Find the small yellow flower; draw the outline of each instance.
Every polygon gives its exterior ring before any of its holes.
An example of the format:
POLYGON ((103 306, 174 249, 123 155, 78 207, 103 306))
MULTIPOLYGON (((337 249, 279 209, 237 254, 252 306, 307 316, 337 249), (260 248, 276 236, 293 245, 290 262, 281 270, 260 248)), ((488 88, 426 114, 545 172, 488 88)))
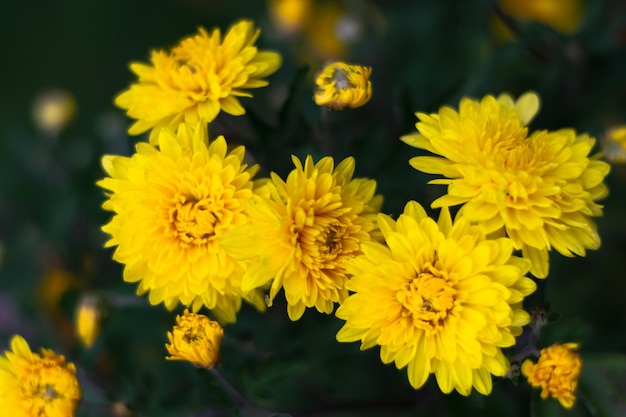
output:
POLYGON ((499 0, 499 5, 504 13, 516 19, 536 21, 547 25, 560 32, 567 34, 573 34, 579 29, 583 18, 584 4, 584 0, 499 0))
POLYGON ((95 342, 101 330, 101 325, 104 318, 104 303, 100 296, 93 294, 87 294, 82 296, 77 306, 75 317, 75 330, 78 337, 81 342, 86 348, 90 348, 95 342))
POLYGON ((576 398, 574 394, 582 368, 582 360, 580 356, 576 351, 579 346, 577 343, 567 343, 563 344, 557 344, 541 350, 538 362, 536 364, 530 359, 525 360, 521 368, 521 372, 528 380, 529 384, 536 388, 541 388, 541 398, 545 399, 550 396, 558 400, 563 407, 569 409, 573 407, 576 398))
POLYGON ((245 204, 250 222, 227 232, 221 240, 222 247, 236 259, 251 261, 241 281, 243 292, 264 288, 271 283, 269 298, 270 304, 281 288, 284 289, 290 319, 295 321, 301 317, 306 307, 314 307, 320 312, 331 314, 335 304, 347 298, 345 262, 360 253, 360 246, 363 242, 371 240, 376 232, 375 217, 382 204, 382 196, 375 196, 376 181, 363 178, 353 179, 355 163, 353 158, 347 158, 335 167, 333 158, 325 157, 315 164, 309 155, 303 164, 298 158, 292 157, 295 167, 284 182, 278 175, 274 174, 261 192, 245 204))
POLYGON ((138 82, 116 97, 115 104, 119 107, 127 110, 127 115, 138 120, 129 128, 129 134, 136 135, 152 129, 149 142, 155 145, 160 130, 165 126, 176 130, 179 124, 184 122, 194 124, 200 121, 207 123, 213 121, 221 110, 232 115, 241 115, 246 112, 237 97, 253 97, 245 90, 267 86, 268 82, 263 79, 276 71, 281 63, 281 56, 275 52, 257 50, 255 43, 260 34, 251 21, 243 20, 233 25, 223 38, 219 29, 214 29, 210 35, 202 26, 196 35, 185 38, 168 53, 160 49, 151 53, 151 65, 133 62, 129 68, 138 76, 138 82))
POLYGON ((612 127, 606 131, 602 143, 602 147, 605 158, 609 161, 615 163, 622 164, 626 163, 626 125, 612 127))
POLYGON ((336 336, 339 342, 360 341, 362 351, 380 344, 380 358, 385 363, 395 362, 397 369, 408 367, 408 380, 415 389, 419 389, 433 372, 441 391, 449 394, 453 389, 464 395, 469 395, 473 387, 482 394, 490 394, 492 387, 492 375, 503 376, 509 369, 509 363, 501 349, 515 345, 515 337, 523 332, 521 327, 529 322, 530 317, 522 308, 523 299, 535 290, 536 284, 524 275, 530 267, 530 261, 512 255, 514 245, 506 238, 490 239, 477 227, 461 216, 452 222, 448 209, 443 209, 437 222, 430 218, 419 204, 413 201, 408 203, 396 222, 384 214, 378 214, 378 224, 387 244, 371 241, 362 242, 362 254, 345 261, 344 266, 351 278, 346 283, 346 288, 353 293, 341 304, 336 313, 337 317, 346 321, 336 336))
POLYGON ((367 103, 370 99, 372 94, 372 85, 370 80, 371 68, 357 65, 349 65, 343 62, 335 62, 324 67, 316 79, 316 84, 317 88, 314 95, 314 99, 317 105, 321 106, 325 106, 333 110, 341 110, 347 107, 354 108, 360 107, 367 103))
POLYGON ((220 359, 220 347, 224 332, 222 327, 215 321, 210 320, 207 316, 201 314, 191 313, 186 309, 183 315, 178 315, 176 319, 177 325, 174 327, 172 332, 168 332, 169 344, 165 344, 170 356, 165 358, 169 360, 185 360, 197 367, 210 369, 216 366, 220 359))
MULTIPOLYGON (((196 312, 203 305, 212 310, 221 321, 234 322, 241 303, 240 280, 245 267, 226 253, 219 243, 220 237, 228 230, 247 221, 243 203, 253 195, 253 177, 258 169, 257 165, 249 168, 244 162, 245 148, 238 147, 229 152, 224 138, 220 136, 208 143, 206 125, 189 126, 183 123, 175 134, 168 129, 161 130, 159 148, 143 142, 137 144, 135 154, 129 157, 107 155, 102 162, 105 170, 110 176, 97 183, 108 192, 108 198, 102 207, 115 213, 111 221, 102 229, 112 237, 105 246, 117 246, 112 258, 125 265, 123 277, 126 282, 139 282, 138 294, 149 293, 149 302, 154 305, 163 302, 168 309, 174 309, 179 302, 196 312)), ((256 298, 250 300, 259 308, 265 308, 261 292, 256 298)))
POLYGON ((40 130, 45 133, 53 136, 59 133, 71 120, 75 116, 76 104, 74 98, 69 92, 62 90, 50 90, 44 92, 36 98, 33 108, 33 116, 35 123, 40 130))
POLYGON ((303 27, 310 16, 312 7, 312 0, 268 0, 268 5, 270 16, 279 30, 283 33, 289 35, 299 32, 303 27))
POLYGON ((74 364, 65 362, 65 357, 47 349, 41 349, 41 354, 33 353, 28 344, 21 336, 15 335, 11 340, 11 351, 7 351, 4 356, 0 357, 0 417, 70 417, 74 415, 81 396, 80 388, 76 376, 76 370, 74 364))
POLYGON ((417 134, 403 136, 401 140, 410 145, 431 152, 436 156, 416 156, 409 161, 412 166, 420 171, 445 177, 430 182, 447 186, 447 194, 433 202, 433 207, 462 205, 461 211, 469 220, 478 224, 486 234, 505 233, 512 241, 516 249, 532 262, 531 274, 544 279, 549 271, 549 250, 554 249, 565 256, 584 256, 587 249, 597 249, 601 244, 593 218, 602 215, 602 206, 596 202, 608 194, 604 179, 610 169, 608 164, 589 155, 596 140, 586 134, 578 134, 572 129, 529 132, 527 125, 539 109, 539 97, 533 93, 526 93, 515 102, 511 96, 504 94, 496 97, 489 95, 480 100, 462 98, 458 111, 449 107, 442 107, 438 113, 430 114, 418 113, 417 134))

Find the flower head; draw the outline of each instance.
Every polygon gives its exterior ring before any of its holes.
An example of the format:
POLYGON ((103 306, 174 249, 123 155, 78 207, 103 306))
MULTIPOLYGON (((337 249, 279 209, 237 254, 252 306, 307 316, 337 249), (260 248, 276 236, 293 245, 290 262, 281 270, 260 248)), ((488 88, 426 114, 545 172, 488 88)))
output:
POLYGON ((442 175, 448 179, 437 179, 430 183, 447 185, 447 194, 433 202, 433 208, 463 204, 461 211, 471 222, 477 222, 484 233, 505 232, 513 242, 515 249, 521 249, 524 256, 532 261, 532 274, 543 279, 548 273, 548 251, 553 248, 565 256, 585 255, 586 249, 597 249, 601 243, 592 217, 602 215, 602 207, 595 202, 608 193, 603 181, 609 170, 608 164, 588 156, 596 140, 585 134, 578 135, 571 128, 554 131, 537 131, 529 135, 527 125, 538 110, 540 100, 534 93, 526 93, 515 102, 508 94, 499 97, 487 96, 480 101, 464 98, 458 111, 448 107, 441 108, 439 113, 429 115, 418 112, 417 134, 404 136, 402 140, 412 146, 430 151, 438 156, 421 156, 412 158, 409 163, 415 168, 426 173, 442 175))
POLYGON ((255 43, 260 34, 251 21, 243 20, 232 26, 222 40, 220 29, 214 29, 210 35, 204 28, 200 28, 197 34, 184 39, 170 51, 156 50, 151 53, 151 64, 132 63, 130 68, 138 77, 138 81, 115 98, 115 105, 127 110, 128 116, 137 120, 128 131, 135 136, 151 129, 150 142, 156 143, 160 129, 168 126, 175 130, 181 122, 196 124, 199 120, 208 123, 215 119, 221 109, 232 115, 243 115, 245 111, 237 97, 253 97, 245 90, 265 86, 269 83, 263 78, 275 72, 281 64, 281 56, 275 52, 257 50, 255 43))
MULTIPOLYGON (((243 212, 243 203, 253 195, 251 179, 258 169, 243 163, 245 151, 241 146, 228 153, 225 138, 219 137, 207 145, 207 126, 199 126, 194 130, 183 124, 176 135, 164 129, 159 137, 160 149, 143 142, 137 144, 135 154, 130 157, 104 156, 102 163, 109 176, 97 184, 110 192, 102 208, 115 212, 113 219, 102 229, 112 237, 105 246, 117 246, 113 258, 124 265, 124 281, 139 282, 138 294, 149 292, 149 301, 153 304, 164 303, 171 310, 180 302, 196 312, 203 304, 223 320, 232 323, 241 303, 240 281, 244 267, 222 250, 219 239, 228 229, 246 223, 247 216, 243 212)), ((263 300, 260 296, 254 300, 259 308, 264 308, 263 300)))
POLYGON ((529 359, 525 360, 521 368, 521 372, 528 380, 529 384, 536 388, 541 388, 541 398, 545 399, 550 396, 558 400, 562 406, 568 409, 573 407, 575 400, 574 394, 582 368, 582 360, 580 356, 576 351, 578 348, 578 343, 567 343, 563 344, 557 344, 541 350, 538 362, 536 364, 529 359))
POLYGON ((169 344, 166 344, 166 348, 171 356, 165 358, 169 360, 184 360, 192 363, 194 366, 208 369, 212 368, 219 362, 221 342, 224 334, 223 328, 215 321, 210 320, 206 315, 191 313, 186 309, 183 315, 178 315, 176 318, 177 325, 173 328, 172 332, 168 332, 169 344))
POLYGON ((448 210, 444 208, 437 222, 427 216, 423 208, 416 202, 409 202, 396 222, 384 214, 378 214, 378 222, 387 245, 372 241, 362 243, 362 255, 346 261, 345 268, 352 277, 345 285, 352 293, 338 308, 336 315, 347 322, 336 335, 339 342, 361 341, 361 350, 380 345, 380 358, 385 363, 394 362, 398 370, 408 365, 408 380, 416 390, 424 384, 431 373, 435 374, 440 389, 446 394, 454 390, 468 396, 473 387, 482 394, 490 393, 492 386, 491 375, 504 376, 510 365, 500 349, 513 346, 522 326, 528 323, 530 317, 522 308, 523 299, 537 288, 532 280, 524 276, 530 266, 527 260, 512 256, 513 246, 508 238, 488 239, 482 231, 462 216, 452 223, 448 210))
POLYGON ((315 307, 319 312, 332 313, 335 303, 340 302, 348 295, 345 285, 347 279, 344 264, 349 259, 359 254, 361 244, 372 239, 372 235, 375 231, 375 215, 380 209, 382 198, 375 195, 376 182, 368 179, 353 179, 354 159, 349 157, 335 167, 332 157, 325 157, 315 164, 309 155, 303 164, 296 157, 292 157, 295 167, 284 182, 278 175, 273 174, 262 194, 247 203, 246 209, 250 219, 249 223, 233 229, 223 237, 222 244, 234 258, 252 260, 242 280, 242 290, 245 292, 271 284, 269 299, 270 304, 282 287, 287 300, 289 317, 293 320, 300 319, 306 307, 315 307))
POLYGON ((21 336, 16 335, 10 340, 11 351, 7 351, 4 356, 0 358, 0 417, 35 417, 39 416, 54 417, 70 417, 74 415, 80 399, 81 395, 74 364, 65 362, 65 357, 47 349, 41 349, 41 354, 33 353, 28 344, 21 336))
POLYGON ((343 62, 335 62, 324 67, 317 77, 316 82, 317 88, 314 95, 314 99, 317 105, 321 106, 325 106, 333 110, 341 110, 347 107, 354 108, 360 107, 367 103, 371 97, 372 93, 372 85, 370 80, 371 68, 357 65, 349 65, 343 62))

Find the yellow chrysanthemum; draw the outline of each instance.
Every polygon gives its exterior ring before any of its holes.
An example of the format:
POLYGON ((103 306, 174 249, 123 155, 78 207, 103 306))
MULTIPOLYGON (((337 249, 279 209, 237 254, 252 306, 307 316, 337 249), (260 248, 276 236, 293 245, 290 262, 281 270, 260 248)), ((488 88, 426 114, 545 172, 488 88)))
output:
POLYGON ((455 390, 464 395, 469 395, 473 386, 481 394, 489 394, 492 388, 491 375, 504 376, 510 365, 500 349, 515 345, 515 337, 521 333, 521 327, 529 322, 530 317, 522 308, 522 299, 537 288, 532 280, 524 276, 530 265, 527 260, 512 256, 513 246, 508 238, 487 239, 482 231, 462 217, 452 223, 448 210, 444 208, 437 223, 427 216, 423 208, 416 202, 409 202, 396 222, 386 215, 378 214, 378 223, 388 246, 372 241, 361 244, 363 254, 345 263, 346 271, 353 276, 345 285, 352 293, 340 306, 335 315, 346 322, 336 336, 339 342, 361 341, 361 350, 380 345, 380 358, 385 363, 394 362, 398 370, 408 365, 408 378, 413 388, 420 389, 431 373, 435 374, 440 389, 445 393, 455 390))
POLYGON ((355 65, 350 65, 343 62, 335 62, 324 67, 316 79, 316 84, 317 88, 314 95, 314 100, 318 106, 325 106, 333 110, 341 110, 347 107, 354 108, 360 107, 367 103, 370 99, 372 94, 372 85, 369 78, 372 71, 370 67, 355 65))
POLYGON ((115 98, 115 105, 127 110, 128 116, 137 120, 129 129, 130 135, 137 135, 151 129, 150 142, 155 144, 161 127, 170 127, 175 130, 182 121, 194 124, 199 121, 212 122, 221 110, 233 115, 243 115, 245 111, 237 97, 253 97, 244 90, 267 86, 268 82, 263 79, 276 71, 282 62, 279 53, 268 51, 258 51, 255 43, 260 34, 251 21, 243 20, 232 26, 222 40, 220 29, 214 29, 210 35, 203 27, 199 29, 198 34, 184 39, 168 53, 160 49, 151 53, 151 65, 133 62, 129 68, 138 76, 138 82, 115 98))
POLYGON ((334 303, 340 302, 348 295, 345 288, 346 276, 344 265, 345 261, 359 254, 362 242, 370 241, 375 230, 375 215, 380 209, 382 198, 375 195, 376 182, 368 179, 353 179, 355 163, 353 158, 347 158, 335 167, 332 157, 325 157, 315 164, 309 155, 303 165, 299 159, 292 157, 295 167, 284 182, 278 175, 274 174, 266 185, 263 196, 257 196, 247 203, 246 209, 250 219, 249 223, 233 229, 222 237, 222 245, 237 259, 252 260, 242 280, 242 290, 246 292, 266 286, 272 280, 269 298, 270 304, 280 289, 284 288, 290 320, 296 320, 301 317, 306 307, 315 307, 318 311, 329 314, 333 311, 334 303))
POLYGON ((170 344, 166 344, 166 348, 171 356, 165 358, 169 360, 185 360, 197 367, 211 369, 219 362, 221 342, 224 334, 223 328, 217 322, 210 320, 206 315, 191 313, 186 309, 183 315, 178 315, 176 318, 177 325, 174 327, 172 332, 168 332, 168 339, 170 344))
POLYGON ((521 372, 528 380, 529 384, 536 388, 541 388, 541 398, 545 399, 550 396, 558 400, 563 407, 569 409, 573 407, 576 398, 574 394, 577 387, 579 377, 582 370, 582 360, 580 356, 576 351, 579 347, 577 343, 567 343, 563 344, 557 344, 541 350, 538 362, 536 364, 529 359, 525 360, 521 368, 521 372))
POLYGON ((80 389, 76 376, 76 370, 74 364, 65 362, 65 357, 47 349, 41 349, 41 354, 33 353, 28 344, 21 336, 15 335, 11 340, 11 351, 7 351, 4 356, 0 358, 0 417, 70 417, 74 415, 81 397, 80 389))
MULTIPOLYGON (((243 212, 243 203, 252 196, 252 178, 259 167, 248 167, 243 162, 245 150, 241 146, 228 153, 226 141, 221 136, 207 145, 207 126, 199 126, 194 130, 183 124, 176 135, 165 128, 159 137, 160 149, 143 142, 136 145, 136 152, 132 157, 106 156, 102 160, 105 171, 111 176, 98 182, 101 187, 110 191, 109 198, 103 205, 104 209, 116 212, 111 222, 102 229, 112 237, 105 246, 117 246, 113 258, 124 265, 124 281, 139 282, 138 294, 149 292, 149 299, 152 304, 164 303, 171 310, 180 302, 196 311, 203 305, 215 312, 222 321, 233 322, 240 305, 240 281, 244 267, 222 249, 218 239, 228 230, 246 222, 247 217, 243 212)), ((259 308, 263 308, 263 301, 260 297, 253 300, 259 308)))
POLYGON ((447 185, 447 194, 433 202, 433 207, 464 205, 461 210, 470 221, 477 222, 485 233, 504 231, 512 240, 516 249, 521 249, 524 256, 532 261, 531 273, 543 279, 548 275, 548 252, 552 247, 565 256, 585 255, 586 249, 597 249, 601 243, 592 217, 602 215, 602 206, 595 202, 608 193, 603 181, 609 170, 609 165, 588 156, 595 142, 593 138, 570 129, 554 131, 536 131, 529 136, 527 125, 539 108, 539 99, 535 93, 527 93, 514 102, 510 95, 486 96, 480 101, 465 98, 461 101, 459 111, 444 106, 437 114, 416 113, 420 121, 416 124, 419 134, 403 136, 402 140, 412 146, 426 150, 442 157, 422 156, 412 158, 409 163, 415 168, 426 173, 442 175, 448 179, 435 180, 430 183, 447 185))
POLYGON ((569 34, 575 33, 579 29, 582 22, 584 6, 582 0, 499 0, 498 3, 504 13, 516 19, 537 21, 547 25, 562 33, 569 34))

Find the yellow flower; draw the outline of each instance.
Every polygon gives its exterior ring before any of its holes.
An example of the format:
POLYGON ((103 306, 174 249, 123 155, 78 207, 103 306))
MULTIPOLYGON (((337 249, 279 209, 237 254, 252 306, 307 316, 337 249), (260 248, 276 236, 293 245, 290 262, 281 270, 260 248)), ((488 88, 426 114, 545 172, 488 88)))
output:
POLYGON ((303 27, 310 16, 312 8, 312 0, 268 0, 268 7, 270 16, 279 30, 285 34, 290 35, 299 32, 303 27))
POLYGON ((369 78, 371 74, 371 68, 357 65, 349 65, 343 62, 335 62, 324 67, 316 79, 316 84, 317 88, 314 95, 314 99, 317 105, 329 107, 334 110, 341 110, 347 107, 354 108, 360 107, 367 103, 371 97, 372 93, 372 86, 369 78))
POLYGON ((362 242, 369 241, 375 231, 375 214, 381 209, 382 197, 374 196, 376 185, 375 181, 367 179, 353 179, 355 163, 353 158, 346 158, 335 169, 332 157, 325 157, 315 164, 309 155, 303 165, 299 159, 292 157, 295 167, 284 182, 278 175, 273 174, 262 194, 247 202, 246 210, 251 219, 249 223, 233 229, 222 237, 222 246, 237 259, 252 260, 242 280, 242 290, 246 292, 263 287, 272 282, 269 297, 270 304, 280 289, 284 289, 290 318, 295 321, 301 317, 306 307, 315 307, 318 311, 329 314, 333 311, 334 303, 341 302, 347 295, 344 262, 359 254, 362 242))
POLYGON ((550 396, 558 400, 563 407, 569 409, 573 407, 576 398, 574 394, 582 368, 582 360, 580 356, 576 351, 578 348, 578 343, 567 343, 563 344, 557 344, 541 350, 538 362, 536 364, 529 359, 525 360, 521 368, 521 372, 528 380, 529 384, 536 388, 541 387, 541 398, 545 399, 550 396))
POLYGON ((361 341, 361 350, 380 345, 380 358, 385 363, 394 362, 399 370, 408 365, 408 379, 415 389, 421 388, 431 373, 435 374, 440 389, 445 393, 455 390, 464 395, 469 395, 473 386, 481 394, 489 394, 492 388, 491 375, 504 376, 510 365, 500 349, 515 345, 515 337, 521 333, 521 327, 529 322, 530 317, 522 308, 523 299, 537 288, 532 280, 524 276, 530 266, 527 260, 512 256, 513 246, 508 238, 487 239, 482 231, 463 217, 457 218, 453 225, 448 209, 443 209, 438 222, 428 217, 420 205, 413 201, 408 203, 396 222, 384 214, 378 214, 378 222, 387 245, 376 242, 364 242, 361 246, 363 254, 345 262, 346 271, 353 276, 345 285, 352 293, 338 308, 336 315, 347 322, 336 335, 339 342, 361 341))
POLYGON ((86 348, 90 348, 95 342, 101 330, 101 326, 105 315, 105 310, 104 302, 99 295, 91 294, 87 294, 82 296, 77 306, 75 317, 75 331, 80 341, 86 348))
POLYGON ((210 369, 217 365, 220 359, 220 347, 224 332, 222 327, 217 322, 210 320, 206 315, 191 313, 186 309, 183 315, 178 315, 176 318, 177 325, 174 327, 172 332, 168 332, 168 338, 170 344, 166 344, 166 348, 171 356, 165 358, 169 360, 184 360, 189 362, 198 367, 210 369))
POLYGON ((20 335, 14 335, 11 340, 11 351, 7 351, 4 356, 0 358, 0 417, 70 417, 74 415, 80 399, 81 395, 74 364, 65 362, 65 357, 47 349, 41 349, 41 354, 33 353, 28 344, 20 335))
POLYGON ((547 25, 560 32, 567 34, 573 34, 579 29, 582 21, 584 8, 582 0, 499 0, 499 6, 504 13, 516 19, 536 21, 547 25))
POLYGON ((262 79, 275 72, 281 64, 281 56, 275 52, 257 50, 255 43, 260 34, 251 21, 242 20, 231 27, 222 40, 220 30, 215 28, 211 34, 201 27, 196 35, 184 39, 169 52, 158 50, 151 53, 151 65, 133 62, 129 68, 138 76, 138 82, 116 97, 115 104, 119 107, 127 110, 128 116, 137 120, 129 129, 130 135, 138 135, 152 128, 149 141, 155 145, 160 129, 168 126, 175 130, 181 122, 193 123, 213 121, 221 110, 232 115, 243 115, 245 111, 237 97, 253 97, 244 90, 266 86, 268 82, 262 79))
POLYGON ((444 106, 437 114, 416 113, 420 121, 416 124, 419 134, 403 136, 402 140, 412 146, 426 150, 442 157, 422 156, 412 158, 409 163, 415 168, 426 173, 443 175, 446 179, 435 180, 430 183, 447 185, 447 194, 433 202, 432 207, 464 205, 461 210, 470 221, 478 223, 484 233, 505 232, 512 239, 515 249, 521 249, 524 256, 532 261, 531 272, 540 279, 548 275, 548 251, 553 248, 565 256, 585 255, 585 249, 597 249, 601 244, 592 217, 602 215, 602 206, 595 202, 608 194, 603 181, 609 170, 609 165, 588 156, 596 140, 585 134, 578 135, 571 128, 554 131, 536 131, 529 136, 527 125, 538 110, 539 100, 535 93, 526 93, 515 102, 508 94, 499 97, 487 96, 480 101, 465 98, 461 101, 459 111, 444 106))
POLYGON ((614 163, 622 164, 626 163, 626 125, 612 127, 606 131, 602 143, 603 152, 607 160, 614 163))
POLYGON ((37 98, 33 106, 33 116, 35 123, 40 130, 45 133, 54 136, 58 134, 72 119, 75 115, 76 105, 74 98, 69 92, 62 90, 49 90, 41 93, 37 98))
MULTIPOLYGON (((243 212, 243 203, 252 196, 252 178, 259 167, 248 167, 243 162, 245 151, 241 146, 228 153, 226 141, 221 136, 207 145, 207 127, 201 124, 194 130, 183 124, 175 135, 166 128, 160 135, 160 149, 143 142, 136 144, 136 153, 131 157, 105 156, 102 161, 104 168, 110 177, 99 181, 98 185, 111 192, 102 208, 116 213, 103 230, 112 236, 105 246, 117 246, 113 258, 124 265, 124 281, 139 282, 138 294, 149 292, 149 301, 153 304, 164 303, 168 309, 173 309, 180 302, 196 311, 203 305, 213 310, 220 320, 234 322, 241 302, 240 281, 243 271, 243 265, 227 255, 218 240, 228 229, 246 222, 247 217, 243 212)), ((262 295, 252 301, 260 308, 264 307, 262 295)))

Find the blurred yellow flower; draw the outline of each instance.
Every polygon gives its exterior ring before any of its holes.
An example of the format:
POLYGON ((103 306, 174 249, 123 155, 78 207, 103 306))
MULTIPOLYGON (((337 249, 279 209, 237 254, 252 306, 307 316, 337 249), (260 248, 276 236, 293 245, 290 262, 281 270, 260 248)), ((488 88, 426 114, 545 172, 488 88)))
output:
POLYGON ((603 180, 609 171, 609 164, 588 156, 596 140, 585 134, 577 134, 572 128, 555 131, 537 131, 529 135, 527 125, 539 109, 539 99, 535 93, 527 93, 515 101, 508 95, 486 96, 480 101, 463 98, 458 111, 444 106, 435 114, 416 113, 420 120, 416 125, 419 133, 402 137, 403 141, 412 146, 429 151, 438 156, 421 156, 412 158, 409 163, 418 170, 431 174, 438 174, 448 178, 434 180, 430 183, 447 185, 447 194, 433 202, 432 207, 463 205, 461 211, 471 222, 477 222, 484 233, 505 232, 513 242, 515 249, 521 249, 524 256, 532 261, 531 271, 536 277, 545 278, 548 273, 548 251, 553 248, 565 256, 585 255, 586 249, 596 249, 601 245, 593 218, 602 214, 602 206, 595 202, 608 194, 603 180))
POLYGON ((48 90, 41 93, 36 99, 33 106, 33 116, 36 126, 43 132, 52 136, 56 135, 71 121, 75 114, 76 104, 73 96, 68 92, 64 90, 48 90))
MULTIPOLYGON (((196 311, 203 305, 213 310, 221 321, 234 322, 241 303, 240 280, 244 270, 242 264, 231 257, 221 247, 219 239, 226 231, 247 221, 247 217, 243 212, 243 202, 252 197, 252 179, 259 166, 249 167, 243 163, 245 151, 241 146, 227 153, 227 143, 221 136, 207 144, 207 127, 199 123, 194 129, 183 123, 175 136, 169 129, 162 130, 159 139, 160 149, 143 142, 136 144, 136 152, 132 157, 104 156, 102 162, 104 169, 110 176, 97 183, 110 193, 102 208, 115 212, 113 219, 102 229, 112 237, 105 246, 117 246, 112 258, 125 265, 123 279, 128 282, 139 282, 138 294, 149 292, 149 302, 154 305, 163 302, 170 311, 180 302, 196 311)), ((261 293, 257 298, 249 298, 259 308, 265 308, 261 293)))
POLYGON ((541 350, 538 362, 536 364, 529 359, 525 360, 521 368, 521 372, 528 380, 529 384, 536 388, 541 388, 541 398, 545 399, 550 396, 558 400, 563 407, 569 409, 573 407, 576 398, 574 394, 582 368, 582 360, 580 356, 576 351, 579 346, 577 343, 567 343, 563 344, 557 344, 541 350))
POLYGON ((41 349, 41 354, 33 353, 28 344, 20 335, 14 335, 10 341, 11 351, 6 351, 4 356, 0 357, 0 417, 70 417, 74 415, 81 397, 80 389, 76 376, 76 370, 74 364, 65 362, 65 357, 47 349, 41 349))
POLYGON ((127 115, 138 120, 129 128, 129 134, 136 135, 152 129, 149 142, 155 145, 160 130, 165 126, 175 130, 181 122, 196 124, 199 120, 206 123, 213 121, 221 110, 232 115, 243 115, 245 111, 237 97, 253 97, 245 90, 267 86, 268 82, 263 79, 276 71, 282 62, 279 53, 268 51, 258 51, 255 43, 260 34, 251 21, 243 20, 233 25, 222 40, 220 29, 214 29, 211 35, 202 27, 196 35, 185 38, 169 52, 158 50, 152 52, 150 65, 142 63, 132 63, 130 67, 139 80, 115 98, 115 105, 127 110, 127 115))
POLYGON ((301 317, 306 307, 314 307, 320 312, 331 314, 335 303, 340 302, 348 295, 345 286, 347 278, 344 266, 345 261, 359 254, 361 244, 372 239, 372 235, 375 231, 375 216, 382 204, 382 196, 375 196, 376 181, 367 179, 352 179, 356 163, 353 158, 347 158, 335 167, 332 157, 325 157, 315 164, 309 155, 303 165, 297 157, 292 157, 295 168, 284 181, 274 173, 262 192, 246 203, 246 210, 250 218, 249 223, 230 230, 221 240, 222 245, 234 258, 251 261, 242 280, 242 291, 246 292, 264 287, 272 281, 269 297, 270 304, 280 289, 284 289, 290 319, 295 321, 301 317))
POLYGON ((621 164, 626 163, 626 125, 612 127, 607 130, 603 138, 602 145, 603 152, 606 159, 611 162, 621 164))
POLYGON ((281 32, 290 35, 299 32, 304 26, 312 11, 312 0, 268 0, 268 7, 270 16, 277 27, 281 32))
POLYGON ((308 46, 309 45, 314 56, 320 60, 333 59, 338 59, 344 56, 347 51, 347 45, 338 35, 337 28, 346 12, 341 2, 333 1, 316 2, 314 10, 305 28, 305 35, 308 46))
POLYGON ((173 328, 172 332, 168 332, 169 344, 166 344, 166 348, 171 356, 165 358, 169 360, 184 360, 189 362, 198 367, 210 369, 216 366, 220 359, 220 347, 224 332, 222 327, 217 322, 210 320, 206 315, 190 313, 187 309, 183 315, 178 315, 176 318, 177 325, 173 328))
POLYGON ((316 79, 316 90, 314 95, 314 99, 317 105, 324 106, 334 110, 341 110, 347 107, 354 108, 360 107, 367 103, 370 99, 372 94, 372 85, 370 80, 371 68, 357 65, 349 65, 343 62, 334 62, 323 68, 316 79))
POLYGON ((498 3, 502 11, 507 15, 515 19, 536 21, 547 25, 562 33, 569 34, 575 33, 580 27, 584 13, 584 4, 583 0, 499 0, 498 3))
POLYGON ((105 308, 104 303, 101 297, 95 294, 85 294, 80 299, 77 305, 75 316, 75 331, 77 336, 80 341, 86 348, 90 348, 95 342, 100 333, 102 322, 105 317, 105 308))
POLYGON ((521 327, 529 322, 530 317, 522 308, 522 300, 537 288, 532 280, 524 276, 530 266, 530 261, 512 255, 513 245, 508 238, 488 239, 482 231, 462 216, 453 223, 447 208, 442 209, 438 222, 428 217, 420 204, 410 201, 396 222, 384 214, 378 214, 378 223, 387 245, 372 241, 363 242, 361 246, 363 254, 345 262, 346 272, 352 276, 345 286, 353 293, 341 304, 336 313, 337 317, 346 321, 336 336, 339 342, 361 341, 361 350, 380 345, 380 358, 385 363, 394 362, 399 370, 408 365, 408 379, 415 389, 419 389, 433 372, 443 393, 449 393, 454 389, 463 395, 469 395, 473 387, 482 394, 490 394, 492 387, 491 375, 504 376, 509 369, 509 363, 500 349, 515 345, 515 336, 521 334, 521 327))

